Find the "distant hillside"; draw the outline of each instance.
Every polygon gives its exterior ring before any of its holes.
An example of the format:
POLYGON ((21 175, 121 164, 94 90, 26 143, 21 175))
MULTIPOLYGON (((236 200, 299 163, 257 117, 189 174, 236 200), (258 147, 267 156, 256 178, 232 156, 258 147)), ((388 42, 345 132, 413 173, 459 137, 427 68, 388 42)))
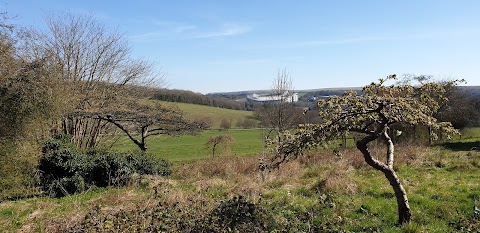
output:
MULTIPOLYGON (((340 95, 349 90, 354 90, 361 93, 362 87, 340 87, 338 88, 321 88, 317 89, 297 90, 296 91, 300 95, 299 101, 307 101, 311 97, 318 97, 325 96, 340 95)), ((258 94, 265 94, 270 92, 270 90, 251 90, 247 91, 227 92, 210 93, 206 96, 215 97, 221 97, 226 99, 237 100, 241 100, 246 99, 247 95, 258 94)), ((459 86, 458 88, 466 91, 469 95, 478 96, 480 97, 480 86, 459 86)))
POLYGON ((140 98, 148 98, 162 101, 182 103, 186 103, 209 106, 228 109, 239 110, 247 110, 245 103, 232 100, 233 99, 226 98, 219 96, 211 96, 205 95, 191 91, 187 90, 169 89, 162 88, 158 88, 135 86, 129 86, 127 90, 130 96, 134 96, 140 98))
POLYGON ((218 96, 210 96, 201 94, 186 90, 179 90, 173 89, 175 90, 163 89, 158 89, 154 92, 153 99, 172 102, 188 103, 216 107, 237 110, 246 110, 244 103, 235 101, 231 99, 218 96))
POLYGON ((460 89, 465 90, 468 94, 476 96, 480 96, 480 86, 459 86, 460 89))
POLYGON ((191 120, 201 121, 206 123, 215 129, 219 129, 221 125, 222 121, 227 121, 231 123, 232 128, 250 128, 258 126, 258 120, 253 119, 253 112, 251 111, 235 110, 201 105, 175 102, 176 103, 161 101, 167 105, 175 105, 184 112, 186 117, 191 120))
MULTIPOLYGON (((346 90, 352 90, 361 91, 362 87, 342 87, 340 88, 321 88, 317 89, 299 90, 294 90, 300 95, 299 101, 307 101, 308 98, 314 96, 320 96, 339 95, 343 94, 346 90)), ((258 94, 265 94, 270 92, 270 90, 252 90, 248 91, 228 92, 211 93, 207 94, 207 96, 229 98, 227 99, 237 100, 246 99, 247 95, 258 94)))

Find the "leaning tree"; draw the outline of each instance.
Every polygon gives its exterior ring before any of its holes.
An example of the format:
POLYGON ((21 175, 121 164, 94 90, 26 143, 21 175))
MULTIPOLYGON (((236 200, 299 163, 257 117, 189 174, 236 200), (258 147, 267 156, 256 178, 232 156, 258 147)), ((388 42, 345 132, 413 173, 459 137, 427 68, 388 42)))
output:
POLYGON ((286 131, 282 134, 284 138, 281 143, 274 144, 276 152, 266 167, 271 168, 278 168, 281 164, 302 154, 304 150, 333 140, 346 133, 353 132, 364 135, 362 139, 356 142, 356 146, 361 152, 365 160, 370 166, 384 174, 394 191, 397 201, 398 208, 399 224, 403 224, 411 221, 411 212, 406 192, 394 169, 394 144, 389 134, 389 128, 396 124, 425 125, 432 128, 432 136, 436 138, 440 134, 447 136, 458 133, 449 122, 440 122, 431 114, 440 108, 439 101, 445 101, 445 94, 448 88, 457 83, 457 80, 445 83, 428 82, 417 86, 413 86, 408 84, 386 85, 385 82, 397 78, 394 74, 382 79, 375 83, 365 86, 361 95, 353 91, 349 91, 340 96, 334 96, 318 101, 319 115, 322 122, 318 124, 301 125, 296 131, 286 131), (376 140, 384 141, 386 147, 385 162, 377 158, 369 149, 369 143, 376 140))
MULTIPOLYGON (((146 152, 147 148, 147 143, 146 139, 152 136, 159 135, 167 135, 174 136, 184 134, 195 134, 201 130, 207 129, 206 125, 202 123, 189 120, 184 117, 184 113, 176 107, 163 105, 157 102, 153 103, 141 103, 141 101, 125 99, 121 102, 97 112, 88 113, 86 117, 100 120, 114 126, 122 131, 142 152, 146 152)), ((79 114, 85 114, 83 111, 79 114)))

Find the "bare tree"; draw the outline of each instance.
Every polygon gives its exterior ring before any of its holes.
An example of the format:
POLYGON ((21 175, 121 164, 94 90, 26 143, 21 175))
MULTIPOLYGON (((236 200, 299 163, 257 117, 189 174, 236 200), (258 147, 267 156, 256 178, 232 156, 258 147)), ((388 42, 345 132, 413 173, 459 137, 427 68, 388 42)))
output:
POLYGON ((106 107, 113 102, 118 101, 117 96, 126 84, 143 84, 155 77, 152 64, 142 59, 136 59, 131 56, 131 51, 125 38, 116 31, 109 30, 90 15, 76 15, 69 13, 53 14, 46 18, 48 31, 30 31, 30 37, 37 39, 26 46, 30 56, 47 55, 50 59, 50 63, 56 65, 63 78, 64 98, 64 109, 61 119, 58 123, 57 131, 72 136, 72 140, 78 147, 91 147, 97 144, 102 133, 108 129, 107 125, 101 123, 99 119, 86 118, 77 112, 96 112, 106 107))
POLYGON ((226 134, 222 135, 214 136, 209 137, 208 141, 207 142, 207 146, 211 146, 212 148, 212 157, 215 157, 216 152, 219 147, 219 146, 223 146, 224 148, 228 148, 229 145, 234 142, 234 138, 230 135, 226 134))
POLYGON ((295 106, 293 98, 294 90, 290 75, 286 69, 278 71, 277 77, 274 79, 271 91, 270 92, 272 99, 277 98, 279 100, 266 102, 260 108, 257 112, 264 126, 270 128, 267 138, 275 136, 279 141, 281 139, 280 134, 284 131, 297 125, 301 115, 302 111, 295 106))

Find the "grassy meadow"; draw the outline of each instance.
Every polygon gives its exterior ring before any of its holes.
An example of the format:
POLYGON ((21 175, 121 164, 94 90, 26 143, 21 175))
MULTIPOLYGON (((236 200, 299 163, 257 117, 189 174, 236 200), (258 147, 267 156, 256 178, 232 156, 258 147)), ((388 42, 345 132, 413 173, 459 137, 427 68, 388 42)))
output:
MULTIPOLYGON (((234 140, 232 144, 225 149, 221 148, 219 152, 216 156, 250 156, 260 154, 263 148, 262 137, 262 129, 250 129, 246 130, 238 129, 232 129, 230 130, 211 130, 205 131, 197 135, 186 135, 178 137, 166 136, 154 136, 147 139, 148 152, 160 158, 165 159, 171 162, 186 162, 201 159, 212 158, 212 149, 206 145, 209 137, 227 134, 231 136, 234 140)), ((121 136, 113 145, 114 150, 125 152, 138 150, 137 146, 126 137, 121 136)))
MULTIPOLYGON (((222 202, 240 195, 264 214, 256 217, 266 222, 268 231, 294 232, 475 232, 480 223, 479 214, 474 208, 480 206, 480 151, 453 151, 439 146, 430 148, 407 146, 397 148, 396 169, 408 193, 413 216, 412 223, 400 227, 396 225, 396 201, 391 189, 383 175, 366 165, 360 153, 353 149, 344 149, 342 158, 337 158, 328 150, 310 153, 286 164, 278 170, 263 173, 258 170, 258 156, 221 156, 217 158, 176 165, 172 176, 166 178, 146 177, 124 188, 102 189, 91 189, 85 193, 57 199, 43 197, 0 203, 0 231, 15 231, 62 232, 69 229, 91 229, 91 215, 95 214, 95 231, 121 229, 121 219, 142 219, 150 224, 168 224, 154 219, 150 210, 165 213, 169 216, 181 213, 199 221, 214 213, 222 202)), ((381 149, 373 148, 374 152, 382 153, 381 149)))
POLYGON ((227 120, 231 122, 234 128, 238 122, 242 121, 247 118, 253 118, 253 112, 249 111, 243 111, 227 109, 220 108, 208 106, 184 103, 176 103, 160 101, 166 105, 175 105, 187 115, 185 115, 188 119, 201 121, 209 123, 213 129, 219 129, 222 120, 227 120))

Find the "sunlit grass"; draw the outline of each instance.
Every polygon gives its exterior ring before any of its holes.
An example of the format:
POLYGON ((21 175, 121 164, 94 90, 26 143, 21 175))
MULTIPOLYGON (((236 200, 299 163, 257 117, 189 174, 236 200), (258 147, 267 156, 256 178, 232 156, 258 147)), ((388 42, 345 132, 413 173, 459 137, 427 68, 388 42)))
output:
MULTIPOLYGON (((223 151, 217 156, 223 156, 227 155, 232 156, 246 156, 260 154, 263 148, 262 134, 262 130, 256 129, 250 129, 248 130, 217 130, 205 131, 200 134, 195 136, 189 135, 185 135, 177 137, 163 136, 155 136, 147 139, 148 153, 152 154, 160 158, 165 159, 171 162, 189 161, 208 158, 212 158, 212 151, 206 144, 209 137, 225 134, 231 135, 234 139, 234 141, 231 145, 230 151, 223 151)), ((113 149, 121 151, 131 151, 138 150, 137 146, 126 137, 122 137, 114 145, 113 149)))
POLYGON ((184 103, 176 103, 160 101, 166 105, 174 105, 184 112, 185 112, 187 118, 193 120, 205 121, 211 124, 211 127, 215 129, 219 129, 222 120, 227 120, 232 123, 232 127, 236 127, 237 124, 245 119, 253 117, 253 111, 246 111, 227 109, 215 107, 200 105, 184 103))

